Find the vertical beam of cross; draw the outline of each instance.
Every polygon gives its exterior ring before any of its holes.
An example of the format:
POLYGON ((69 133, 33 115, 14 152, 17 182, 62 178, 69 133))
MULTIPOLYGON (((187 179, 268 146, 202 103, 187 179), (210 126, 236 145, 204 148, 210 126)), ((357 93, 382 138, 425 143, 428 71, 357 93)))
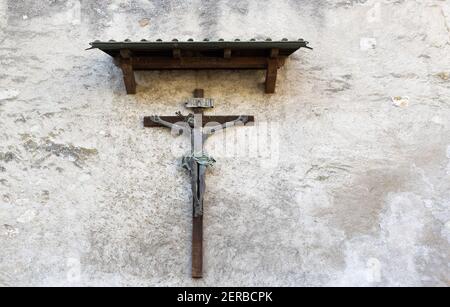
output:
MULTIPOLYGON (((196 173, 192 175, 192 180, 196 180, 196 189, 192 188, 192 193, 196 193, 195 198, 193 194, 193 216, 192 239, 192 278, 202 278, 203 274, 203 214, 199 214, 195 211, 203 208, 203 197, 205 185, 205 172, 206 166, 193 161, 192 171, 196 173)), ((203 156, 203 110, 199 108, 194 110, 194 127, 192 133, 192 144, 193 156, 203 156)), ((204 98, 204 92, 201 88, 194 91, 194 98, 204 98)))

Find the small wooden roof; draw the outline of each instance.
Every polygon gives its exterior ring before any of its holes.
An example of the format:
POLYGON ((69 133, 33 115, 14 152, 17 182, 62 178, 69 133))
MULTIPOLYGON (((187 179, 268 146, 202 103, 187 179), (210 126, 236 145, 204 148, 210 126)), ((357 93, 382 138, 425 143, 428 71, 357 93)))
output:
POLYGON ((223 40, 211 41, 207 39, 200 41, 195 41, 191 39, 185 41, 181 41, 174 39, 171 41, 164 41, 160 40, 152 41, 144 39, 140 41, 132 41, 128 39, 123 41, 116 41, 112 40, 106 41, 101 41, 97 40, 90 43, 91 49, 96 48, 101 50, 113 57, 119 56, 121 49, 127 49, 131 51, 136 55, 147 56, 155 55, 156 56, 164 56, 166 53, 171 55, 174 49, 212 53, 222 52, 226 49, 230 49, 233 52, 242 52, 256 56, 265 54, 272 49, 279 49, 279 56, 288 56, 301 48, 306 48, 311 49, 308 42, 302 39, 290 41, 286 39, 278 41, 272 41, 271 39, 263 40, 258 40, 254 39, 246 41, 242 41, 237 39, 233 41, 227 41, 223 40))
POLYGON ((158 40, 154 41, 145 40, 133 41, 128 39, 124 41, 93 41, 90 49, 99 49, 116 59, 122 69, 126 89, 128 94, 136 94, 136 83, 134 71, 139 70, 187 69, 266 69, 266 76, 265 89, 266 93, 274 93, 278 69, 284 64, 286 58, 301 48, 311 49, 308 42, 302 39, 294 41, 283 39, 279 41, 273 41, 269 39, 259 41, 255 39, 244 41, 237 39, 233 41, 227 41, 220 39, 216 41, 205 40, 197 41, 190 39, 186 41, 180 41, 176 39, 169 41, 158 40))

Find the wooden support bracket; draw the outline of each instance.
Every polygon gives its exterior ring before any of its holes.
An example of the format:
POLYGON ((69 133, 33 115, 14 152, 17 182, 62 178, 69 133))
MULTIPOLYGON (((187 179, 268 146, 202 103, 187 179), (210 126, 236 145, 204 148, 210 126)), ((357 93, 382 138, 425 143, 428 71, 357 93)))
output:
POLYGON ((277 75, 278 67, 278 59, 276 58, 271 58, 267 60, 266 80, 265 83, 265 92, 269 94, 270 94, 275 92, 277 75))
POLYGON ((278 60, 279 56, 279 50, 278 48, 274 48, 270 50, 270 55, 267 61, 266 79, 265 84, 265 92, 269 94, 273 93, 275 92, 277 75, 278 68, 280 67, 280 64, 278 60))
POLYGON ((127 93, 128 94, 135 94, 136 92, 136 84, 134 72, 132 54, 130 50, 126 49, 121 49, 120 52, 120 58, 119 60, 121 69, 122 69, 124 81, 127 93))

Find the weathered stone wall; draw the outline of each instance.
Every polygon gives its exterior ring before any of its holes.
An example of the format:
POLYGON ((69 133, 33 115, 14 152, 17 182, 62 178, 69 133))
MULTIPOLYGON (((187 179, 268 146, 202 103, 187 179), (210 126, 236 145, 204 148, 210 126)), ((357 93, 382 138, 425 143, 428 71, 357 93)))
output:
MULTIPOLYGON (((364 286, 427 285, 449 285, 450 195, 450 0, 350 0, 231 0, 203 1, 187 0, 32 1, 0 0, 0 285, 208 285, 213 286, 248 285, 353 285, 364 286), (205 89, 206 95, 216 99, 215 114, 254 113, 259 123, 269 123, 270 154, 244 154, 216 155, 218 162, 208 173, 205 218, 205 278, 194 282, 190 277, 190 245, 191 217, 189 176, 180 168, 180 153, 173 148, 189 142, 172 136, 167 131, 142 128, 142 116, 154 114, 172 115, 197 86, 205 89), (126 96, 121 73, 108 56, 97 50, 84 51, 94 39, 174 39, 226 38, 305 38, 316 50, 295 53, 280 71, 276 95, 263 94, 264 73, 226 71, 138 72, 138 95, 126 96)), ((251 147, 260 126, 231 130, 225 139, 240 148, 251 147)), ((209 146, 220 144, 224 139, 219 136, 209 146)))

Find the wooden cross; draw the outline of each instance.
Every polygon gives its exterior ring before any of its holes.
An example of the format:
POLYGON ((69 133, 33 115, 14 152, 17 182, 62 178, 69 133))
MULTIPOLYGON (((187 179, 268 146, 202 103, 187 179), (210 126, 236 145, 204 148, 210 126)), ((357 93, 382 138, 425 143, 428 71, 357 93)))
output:
POLYGON ((205 191, 205 176, 206 168, 214 163, 214 159, 206 155, 203 148, 204 143, 209 136, 223 129, 239 124, 243 125, 254 122, 254 116, 207 116, 202 113, 204 109, 213 107, 213 100, 204 98, 204 92, 201 88, 194 91, 194 98, 189 100, 185 105, 193 110, 193 114, 185 116, 178 112, 176 116, 152 116, 144 117, 144 127, 166 127, 171 129, 179 134, 185 134, 191 137, 191 153, 183 158, 183 167, 190 171, 191 179, 192 196, 193 212, 192 249, 192 278, 201 278, 203 271, 203 199, 205 191))

